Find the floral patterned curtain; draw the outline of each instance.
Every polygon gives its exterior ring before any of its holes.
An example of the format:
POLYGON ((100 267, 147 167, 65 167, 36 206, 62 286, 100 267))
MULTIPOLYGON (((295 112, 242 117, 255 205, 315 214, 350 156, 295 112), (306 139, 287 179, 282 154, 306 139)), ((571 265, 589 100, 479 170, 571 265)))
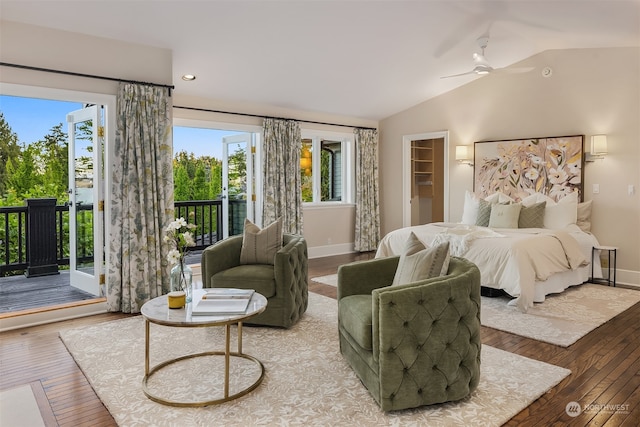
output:
POLYGON ((263 225, 267 226, 281 216, 283 223, 283 231, 287 233, 302 234, 303 230, 301 185, 300 168, 301 134, 299 125, 297 121, 266 118, 264 122, 263 167, 264 178, 263 183, 263 225))
POLYGON ((355 236, 355 250, 363 252, 376 250, 380 239, 379 197, 378 186, 378 132, 374 129, 362 129, 356 128, 354 132, 356 149, 356 213, 355 236))
POLYGON ((167 88, 153 87, 138 84, 120 83, 117 99, 117 127, 113 161, 111 195, 111 234, 108 238, 109 252, 107 303, 109 311, 121 311, 127 313, 138 313, 145 302, 168 291, 169 281, 167 258, 168 248, 163 241, 164 228, 173 220, 173 194, 171 105, 167 88))

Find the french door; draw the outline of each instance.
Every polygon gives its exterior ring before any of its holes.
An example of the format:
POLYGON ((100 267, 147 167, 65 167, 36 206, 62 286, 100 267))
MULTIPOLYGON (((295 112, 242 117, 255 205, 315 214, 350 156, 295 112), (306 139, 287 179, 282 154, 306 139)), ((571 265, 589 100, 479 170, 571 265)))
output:
POLYGON ((67 115, 68 132, 69 196, 69 213, 70 285, 96 296, 100 296, 100 284, 104 269, 103 190, 104 119, 101 106, 95 105, 72 112, 67 115))
POLYGON ((223 145, 222 162, 222 205, 223 227, 223 239, 233 235, 242 234, 243 230, 244 219, 248 218, 254 222, 254 197, 255 189, 253 156, 254 138, 254 133, 242 133, 221 138, 223 145))

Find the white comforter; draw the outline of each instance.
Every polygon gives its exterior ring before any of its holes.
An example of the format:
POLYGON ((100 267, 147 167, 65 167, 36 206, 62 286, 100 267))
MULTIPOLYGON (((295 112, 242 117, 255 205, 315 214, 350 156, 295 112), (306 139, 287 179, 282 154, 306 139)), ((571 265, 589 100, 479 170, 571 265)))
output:
POLYGON ((475 263, 481 272, 481 285, 492 288, 502 289, 512 296, 516 297, 515 303, 522 312, 533 306, 536 281, 545 281, 554 274, 576 269, 590 264, 592 247, 598 244, 597 240, 593 235, 583 232, 576 226, 571 226, 564 230, 534 229, 493 229, 482 227, 445 223, 435 223, 396 230, 386 235, 379 245, 376 257, 400 255, 411 232, 427 245, 449 240, 451 254, 465 258, 475 263))

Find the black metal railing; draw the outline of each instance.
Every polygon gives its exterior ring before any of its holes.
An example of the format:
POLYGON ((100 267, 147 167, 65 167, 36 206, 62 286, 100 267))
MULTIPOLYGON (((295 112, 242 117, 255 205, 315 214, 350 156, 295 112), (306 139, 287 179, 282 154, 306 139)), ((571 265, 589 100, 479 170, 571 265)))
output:
MULTIPOLYGON (((24 271, 29 275, 30 268, 35 274, 52 274, 56 272, 42 268, 42 265, 50 266, 55 258, 55 266, 69 265, 69 207, 65 205, 55 205, 55 199, 32 199, 38 202, 23 206, 0 207, 0 277, 24 271), (43 200, 53 201, 54 210, 52 204, 39 203, 43 200), (46 217, 55 214, 55 219, 46 217), (50 229, 55 223, 55 231, 50 229), (51 251, 55 246, 55 256, 51 251), (35 221, 37 215, 40 219, 35 221)), ((190 223, 197 226, 194 234, 197 245, 191 250, 201 250, 222 239, 222 200, 201 200, 199 201, 178 201, 174 204, 176 218, 183 217, 190 223)), ((77 216, 77 240, 76 245, 79 263, 91 261, 93 257, 93 204, 82 204, 76 206, 77 216)), ((246 213, 246 200, 229 200, 229 235, 242 234, 246 213)))

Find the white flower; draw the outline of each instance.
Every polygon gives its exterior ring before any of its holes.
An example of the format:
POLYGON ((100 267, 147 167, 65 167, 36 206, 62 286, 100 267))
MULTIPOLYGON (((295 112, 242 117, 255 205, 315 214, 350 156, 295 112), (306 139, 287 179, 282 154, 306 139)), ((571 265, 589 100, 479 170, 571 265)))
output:
POLYGON ((171 249, 168 254, 167 257, 168 260, 171 265, 176 264, 178 263, 181 257, 181 253, 176 249, 171 249))
POLYGON ((192 247, 196 245, 193 235, 191 232, 185 232, 183 235, 187 247, 192 247))
POLYGON ((181 217, 169 223, 166 228, 166 233, 163 239, 165 243, 169 244, 171 247, 167 257, 170 264, 176 264, 183 261, 186 252, 188 247, 192 247, 196 245, 193 233, 188 230, 193 230, 197 228, 195 224, 189 224, 181 217))
POLYGON ((565 183, 568 179, 568 175, 564 170, 560 169, 551 168, 549 172, 549 181, 553 184, 561 184, 565 183))
POLYGON ((539 177, 539 173, 537 169, 533 168, 531 168, 525 173, 525 177, 530 180, 533 181, 534 181, 539 177))

